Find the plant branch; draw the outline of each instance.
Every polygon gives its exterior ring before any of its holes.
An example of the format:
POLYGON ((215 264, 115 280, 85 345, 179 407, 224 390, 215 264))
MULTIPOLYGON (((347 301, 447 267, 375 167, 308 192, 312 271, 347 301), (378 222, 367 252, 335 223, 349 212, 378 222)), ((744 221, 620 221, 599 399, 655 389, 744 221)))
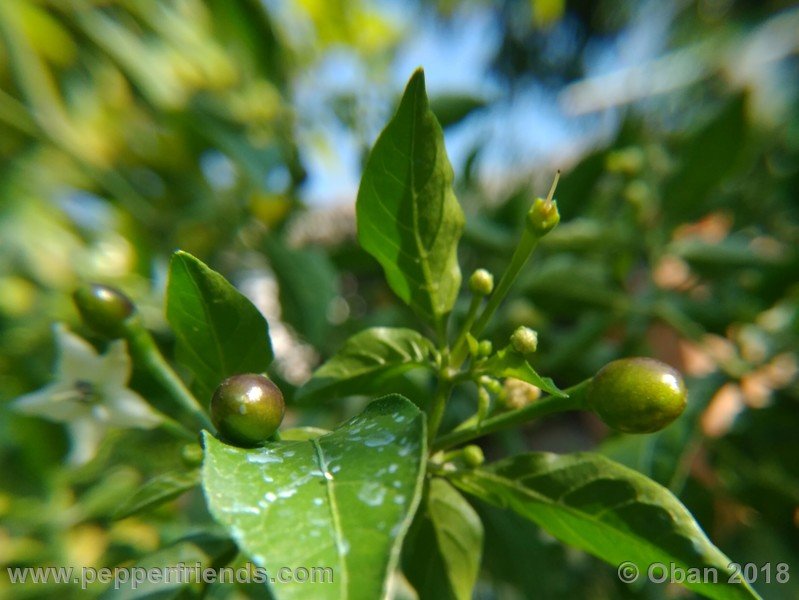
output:
POLYGON ((459 366, 465 358, 466 340, 477 316, 478 311, 482 301, 482 297, 475 294, 472 298, 466 317, 462 325, 461 330, 452 348, 452 363, 459 366))
POLYGON ((484 420, 473 427, 468 420, 463 428, 457 428, 435 440, 432 445, 433 451, 441 450, 470 441, 479 437, 553 413, 571 410, 581 410, 586 408, 586 391, 591 379, 587 379, 582 382, 565 390, 569 397, 549 396, 534 402, 520 409, 506 412, 484 420))
POLYGON ((447 401, 456 382, 445 375, 446 368, 439 375, 438 383, 429 408, 427 425, 428 429, 428 444, 432 444, 437 434, 441 424, 447 401))
POLYGON ((490 296, 480 316, 471 328, 471 334, 476 337, 480 335, 505 297, 518 276, 519 273, 531 255, 540 239, 525 228, 508 266, 502 276, 496 288, 490 296))

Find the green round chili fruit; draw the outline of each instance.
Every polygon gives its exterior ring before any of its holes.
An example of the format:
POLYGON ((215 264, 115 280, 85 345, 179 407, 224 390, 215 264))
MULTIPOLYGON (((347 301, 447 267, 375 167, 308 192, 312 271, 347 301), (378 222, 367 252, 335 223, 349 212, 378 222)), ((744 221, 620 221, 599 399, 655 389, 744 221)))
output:
POLYGON ((124 324, 136 311, 134 304, 124 293, 112 287, 100 284, 86 284, 78 288, 73 294, 73 300, 84 322, 97 332, 111 338, 119 338, 124 336, 124 324))
POLYGON ((211 401, 211 420, 222 438, 237 445, 244 446, 253 446, 264 442, 276 432, 282 421, 285 411, 285 403, 280 389, 265 376, 258 374, 239 374, 226 379, 216 388, 211 401))
POLYGON ((606 424, 617 430, 628 433, 650 433, 660 430, 676 419, 685 409, 687 398, 686 388, 679 372, 665 363, 649 358, 636 357, 616 360, 605 365, 594 377, 589 386, 587 393, 587 405, 597 413, 606 424))
POLYGON ((538 340, 537 332, 525 326, 520 326, 512 333, 510 340, 513 347, 516 351, 522 354, 529 354, 533 353, 537 350, 538 340))
POLYGON ((494 279, 492 274, 488 270, 480 268, 474 271, 470 277, 469 282, 469 289, 475 294, 481 296, 486 296, 492 293, 494 286, 494 279))

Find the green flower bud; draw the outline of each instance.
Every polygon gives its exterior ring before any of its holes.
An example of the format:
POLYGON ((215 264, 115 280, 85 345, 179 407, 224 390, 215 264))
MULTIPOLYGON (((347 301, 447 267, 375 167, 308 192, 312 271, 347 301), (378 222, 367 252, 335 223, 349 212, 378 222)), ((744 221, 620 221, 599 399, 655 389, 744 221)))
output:
POLYGON ((199 466, 202 462, 204 453, 202 448, 199 444, 191 443, 183 446, 181 450, 181 457, 185 465, 190 467, 199 466))
POLYGON ((124 336, 124 324, 135 312, 135 307, 129 298, 119 290, 108 286, 97 284, 88 284, 80 287, 73 293, 73 300, 84 322, 97 332, 111 338, 119 338, 124 336))
POLYGON ((486 375, 480 376, 478 381, 479 385, 486 388, 490 392, 495 395, 501 394, 503 390, 503 385, 500 381, 496 379, 486 375))
POLYGON ((491 340, 481 340, 478 345, 477 355, 480 357, 486 357, 491 355, 493 351, 493 346, 491 340))
POLYGON ((481 466, 485 461, 484 453, 480 447, 476 445, 469 445, 463 448, 462 454, 464 462, 469 468, 474 468, 481 466))
POLYGON ((214 393, 211 403, 211 420, 221 436, 228 441, 241 446, 252 446, 262 443, 276 432, 284 416, 285 406, 283 396, 279 388, 265 376, 257 374, 240 374, 228 378, 219 385, 214 393))
POLYGON ((512 333, 510 340, 513 347, 516 351, 524 355, 533 353, 537 350, 538 340, 537 332, 525 326, 520 326, 512 333))
POLYGON ((554 228, 561 221, 556 202, 548 199, 536 198, 527 215, 527 228, 535 237, 542 237, 554 228))
POLYGON ((493 275, 485 269, 480 268, 474 271, 469 280, 469 287, 470 291, 479 296, 487 296, 493 291, 494 283, 493 275))
POLYGON ((686 405, 686 389, 680 373, 671 367, 657 360, 639 357, 616 360, 604 366, 594 377, 588 389, 587 396, 588 406, 598 414, 606 424, 615 429, 629 433, 648 433, 660 430, 669 424, 682 413, 686 405))

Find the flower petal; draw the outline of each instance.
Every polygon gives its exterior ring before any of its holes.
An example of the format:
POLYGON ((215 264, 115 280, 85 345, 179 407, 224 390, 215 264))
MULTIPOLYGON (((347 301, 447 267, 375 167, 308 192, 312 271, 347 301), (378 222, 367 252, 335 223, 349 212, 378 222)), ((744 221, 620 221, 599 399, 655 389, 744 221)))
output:
POLYGON ((104 403, 108 410, 105 417, 108 423, 119 427, 148 429, 158 426, 163 420, 159 414, 138 394, 126 388, 120 388, 112 390, 107 390, 104 403))
POLYGON ((77 419, 87 417, 90 413, 90 408, 77 400, 77 395, 73 387, 65 382, 57 381, 45 387, 17 398, 12 405, 15 410, 28 415, 41 417, 54 421, 67 422, 77 419))
POLYGON ((71 447, 70 452, 67 458, 68 462, 74 465, 80 465, 84 464, 93 458, 96 454, 98 448, 106 432, 106 427, 103 423, 90 419, 79 419, 68 424, 71 441, 71 447))
POLYGON ((131 370, 131 361, 127 349, 127 343, 123 340, 116 340, 110 344, 105 354, 100 358, 101 364, 100 371, 94 376, 96 381, 102 382, 103 386, 109 388, 124 388, 130 378, 131 370))
POLYGON ((102 366, 101 358, 92 346, 84 339, 70 332, 65 325, 59 323, 54 326, 54 331, 58 352, 57 379, 71 383, 78 380, 96 381, 96 374, 102 366))

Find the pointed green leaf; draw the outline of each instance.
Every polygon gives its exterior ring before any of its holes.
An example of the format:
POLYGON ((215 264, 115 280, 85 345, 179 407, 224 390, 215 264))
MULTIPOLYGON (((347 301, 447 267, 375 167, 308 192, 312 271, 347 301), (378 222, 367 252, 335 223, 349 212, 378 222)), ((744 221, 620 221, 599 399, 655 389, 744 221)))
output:
POLYGON ((275 583, 273 591, 278 598, 369 600, 384 596, 388 576, 396 565, 399 549, 420 499, 427 454, 424 416, 412 402, 393 394, 371 403, 364 412, 329 434, 309 441, 273 442, 262 448, 244 449, 225 445, 206 432, 205 437, 206 459, 203 466, 203 487, 212 516, 229 530, 243 551, 272 575, 282 567, 331 567, 333 583, 275 583))
POLYGON ((433 598, 439 600, 470 600, 480 570, 483 536, 483 527, 478 515, 462 495, 445 480, 435 477, 430 482, 428 489, 404 548, 403 557, 403 571, 421 598, 433 598))
POLYGON ((171 500, 199 485, 200 481, 200 474, 198 469, 192 469, 187 471, 175 471, 161 474, 148 481, 123 503, 118 507, 113 516, 114 519, 121 519, 148 510, 171 500))
POLYGON ((431 341, 412 329, 377 327, 364 330, 349 338, 338 352, 314 372, 312 377, 297 393, 295 399, 299 402, 324 398, 331 399, 348 394, 366 394, 385 387, 382 383, 389 377, 393 377, 414 368, 430 366, 436 351, 431 341))
POLYGON ((627 561, 634 563, 643 577, 652 563, 674 564, 683 569, 715 569, 718 575, 718 584, 686 583, 687 587, 708 597, 720 599, 749 599, 758 597, 749 585, 728 583, 730 560, 710 541, 689 512, 671 492, 633 470, 594 453, 576 453, 562 456, 542 452, 515 456, 481 469, 454 474, 452 480, 459 488, 490 503, 511 509, 534 522, 562 541, 582 549, 617 567, 627 561))
POLYGON ((178 251, 173 255, 170 266, 167 294, 166 316, 176 335, 178 361, 194 375, 199 394, 204 397, 209 397, 218 384, 228 376, 248 372, 265 372, 273 357, 267 322, 255 306, 222 276, 188 253, 178 251))
POLYGON ((497 352, 479 367, 492 376, 500 378, 511 377, 527 382, 554 396, 565 397, 569 396, 556 386, 552 379, 540 376, 520 353, 509 346, 497 352))
POLYGON ((379 137, 368 159, 361 182, 356 205, 358 238, 363 248, 378 260, 393 291, 422 317, 435 324, 441 325, 444 316, 451 311, 459 291, 461 275, 457 260, 457 247, 464 225, 464 216, 452 189, 453 172, 446 153, 441 127, 430 109, 425 90, 424 73, 418 69, 411 78, 396 113, 379 137))

